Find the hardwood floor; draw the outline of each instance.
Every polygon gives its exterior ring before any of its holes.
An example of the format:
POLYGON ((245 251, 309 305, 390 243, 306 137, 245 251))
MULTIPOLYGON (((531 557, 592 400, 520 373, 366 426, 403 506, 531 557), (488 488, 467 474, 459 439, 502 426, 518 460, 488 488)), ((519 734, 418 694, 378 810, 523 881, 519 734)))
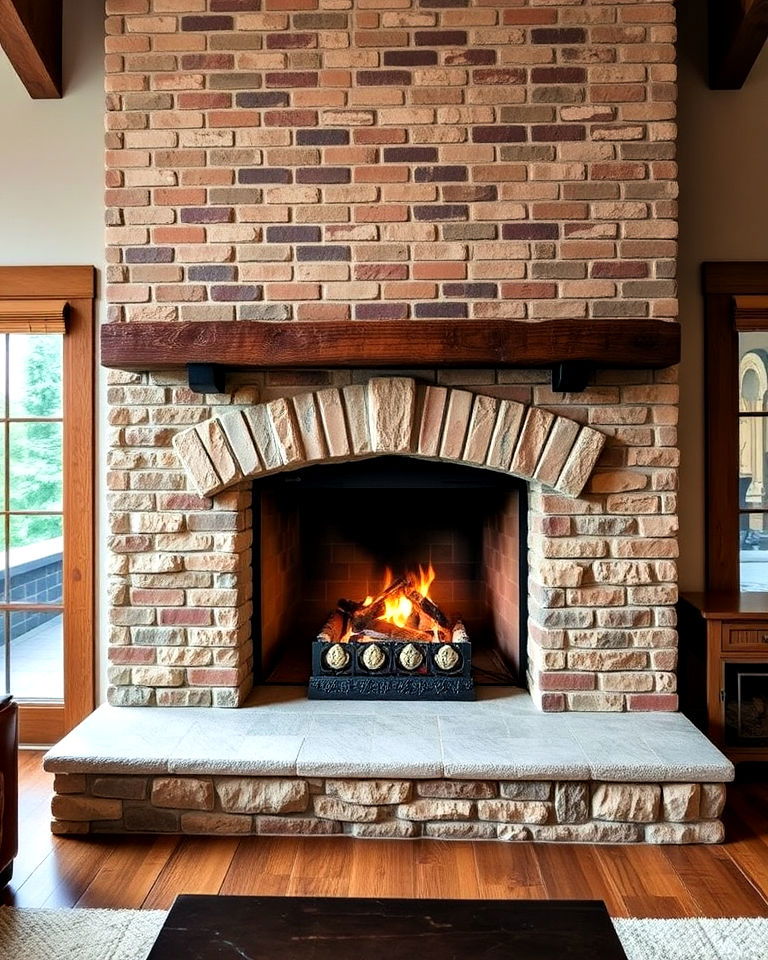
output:
POLYGON ((25 751, 20 754, 21 841, 12 884, 1 902, 27 907, 168 908, 178 893, 465 898, 596 898, 605 900, 612 915, 646 917, 721 916, 768 916, 768 783, 739 783, 730 789, 726 820, 728 841, 722 846, 658 847, 482 843, 423 841, 367 841, 339 838, 182 838, 166 836, 80 839, 52 837, 49 831, 49 805, 53 779, 42 771, 40 752, 25 751))

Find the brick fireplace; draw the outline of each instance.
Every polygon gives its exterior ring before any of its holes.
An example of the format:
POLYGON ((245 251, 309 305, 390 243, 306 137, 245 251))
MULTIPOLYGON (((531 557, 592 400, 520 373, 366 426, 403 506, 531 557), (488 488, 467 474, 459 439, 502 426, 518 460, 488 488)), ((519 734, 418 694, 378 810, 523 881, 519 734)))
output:
POLYGON ((728 762, 676 711, 677 494, 675 8, 665 1, 571 3, 494 0, 107 0, 107 319, 101 346, 109 369, 109 703, 49 753, 45 766, 57 773, 56 832, 349 833, 359 836, 674 842, 717 842, 728 762), (345 479, 313 514, 324 519, 398 495, 389 482, 359 483, 381 461, 418 486, 429 476, 431 511, 451 470, 476 478, 439 523, 418 528, 429 561, 448 545, 468 562, 444 570, 442 604, 482 622, 519 686, 479 687, 477 703, 374 705, 308 702, 304 687, 264 686, 286 636, 310 649, 313 629, 285 625, 297 586, 310 596, 313 622, 346 591, 358 599, 383 558, 361 546, 359 531, 310 522, 290 500, 319 471, 345 479), (492 499, 508 483, 507 507, 481 518, 478 504, 492 499), (344 716, 355 726, 355 738, 338 736, 344 716))

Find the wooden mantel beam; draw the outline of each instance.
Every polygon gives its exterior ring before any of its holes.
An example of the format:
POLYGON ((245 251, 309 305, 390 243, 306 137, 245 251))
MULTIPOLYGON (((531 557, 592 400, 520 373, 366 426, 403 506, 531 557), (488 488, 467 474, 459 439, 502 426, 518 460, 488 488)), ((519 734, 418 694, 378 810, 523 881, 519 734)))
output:
POLYGON ((738 89, 743 86, 768 37, 768 0, 710 0, 709 34, 710 38, 710 88, 724 90, 738 89))
POLYGON ((62 97, 62 0, 0 0, 0 43, 31 97, 35 99, 54 99, 62 97))

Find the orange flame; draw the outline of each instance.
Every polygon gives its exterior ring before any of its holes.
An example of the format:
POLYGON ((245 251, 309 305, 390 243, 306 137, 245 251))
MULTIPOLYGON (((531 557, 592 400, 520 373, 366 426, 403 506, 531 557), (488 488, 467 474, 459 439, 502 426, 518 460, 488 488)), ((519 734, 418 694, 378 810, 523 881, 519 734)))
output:
MULTIPOLYGON (((385 612, 378 619, 386 621, 400 627, 408 626, 408 621, 413 611, 413 602, 401 591, 392 596, 385 598, 385 612)), ((408 574, 406 579, 417 584, 415 588, 425 598, 429 596, 429 590, 435 579, 436 575, 431 563, 426 571, 420 564, 418 580, 415 574, 408 574)), ((385 576, 384 589, 393 581, 392 572, 387 568, 385 576)), ((366 605, 371 601, 366 598, 366 605)))

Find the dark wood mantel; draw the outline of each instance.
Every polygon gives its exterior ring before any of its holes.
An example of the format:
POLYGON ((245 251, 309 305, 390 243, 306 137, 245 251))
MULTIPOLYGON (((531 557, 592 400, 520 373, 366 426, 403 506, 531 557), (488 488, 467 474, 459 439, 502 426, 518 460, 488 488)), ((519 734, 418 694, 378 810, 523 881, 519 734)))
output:
POLYGON ((630 319, 551 320, 535 322, 503 320, 447 320, 284 322, 239 321, 203 322, 112 323, 101 327, 101 360, 106 367, 139 370, 203 363, 235 368, 494 366, 544 368, 566 363, 581 363, 602 368, 662 368, 680 361, 680 332, 678 323, 646 318, 630 319))

